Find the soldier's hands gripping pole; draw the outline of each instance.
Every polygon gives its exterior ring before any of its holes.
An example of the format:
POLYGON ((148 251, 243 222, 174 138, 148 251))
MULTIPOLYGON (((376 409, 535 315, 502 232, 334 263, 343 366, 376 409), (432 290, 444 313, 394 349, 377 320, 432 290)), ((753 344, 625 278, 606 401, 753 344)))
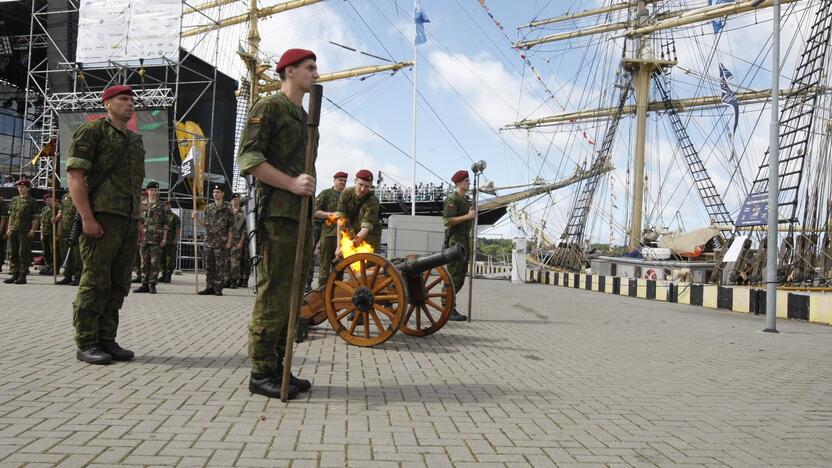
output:
MULTIPOLYGON (((301 203, 297 238, 292 277, 288 329, 285 351, 281 391, 281 401, 288 402, 292 359, 294 342, 297 329, 297 322, 301 304, 302 270, 305 266, 303 260, 306 243, 306 233, 309 223, 310 197, 303 197, 301 203)), ((309 99, 307 122, 308 130, 304 173, 308 174, 312 171, 317 154, 318 126, 320 118, 322 94, 322 86, 317 84, 312 87, 309 99)))

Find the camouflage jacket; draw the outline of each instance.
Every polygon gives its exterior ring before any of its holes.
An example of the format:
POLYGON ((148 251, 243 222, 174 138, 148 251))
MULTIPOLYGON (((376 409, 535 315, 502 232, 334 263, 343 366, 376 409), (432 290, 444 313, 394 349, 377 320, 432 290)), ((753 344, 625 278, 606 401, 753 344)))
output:
POLYGON ((470 237, 470 233, 473 223, 472 221, 467 221, 453 226, 449 226, 451 218, 466 215, 472 207, 467 197, 459 195, 455 190, 445 200, 443 212, 443 220, 446 230, 446 242, 451 243, 464 243, 467 247, 470 237))
POLYGON ((233 227, 233 214, 231 208, 224 203, 218 206, 216 203, 212 203, 206 208, 205 215, 205 228, 206 232, 205 241, 206 245, 213 248, 223 248, 227 242, 229 230, 233 227))
MULTIPOLYGON (((307 137, 307 114, 302 107, 297 106, 281 93, 260 98, 253 105, 249 113, 246 127, 242 136, 242 143, 237 159, 241 175, 245 176, 249 174, 250 169, 262 163, 267 162, 290 177, 295 177, 304 172, 307 137)), ((263 206, 267 217, 282 217, 298 220, 300 211, 301 198, 291 192, 264 184, 257 180, 256 185, 257 206, 263 206)), ((309 175, 316 176, 314 165, 309 175)))
POLYGON ((70 193, 68 191, 62 199, 60 204, 61 222, 61 228, 62 232, 68 234, 71 228, 72 223, 77 211, 72 201, 70 193))
MULTIPOLYGON (((330 188, 322 191, 316 198, 316 206, 315 210, 321 210, 327 212, 335 212, 338 207, 338 201, 342 192, 337 192, 334 188, 330 188)), ((337 227, 335 223, 328 225, 324 222, 321 232, 321 237, 332 237, 337 235, 336 231, 337 227)))
POLYGON ((163 205, 158 202, 152 204, 148 203, 144 209, 141 218, 144 225, 145 235, 144 243, 148 244, 160 244, 163 239, 166 228, 167 230, 166 219, 166 211, 163 205))
POLYGON ((33 220, 37 217, 34 199, 30 195, 25 198, 18 196, 14 196, 9 203, 9 219, 8 230, 16 232, 27 232, 31 229, 33 220))
POLYGON ((175 241, 176 231, 181 228, 181 221, 179 216, 175 214, 172 210, 166 210, 166 226, 168 230, 168 241, 171 242, 175 241))
POLYGON ((51 237, 53 233, 52 225, 51 220, 54 215, 52 206, 51 206, 47 202, 42 209, 40 215, 40 229, 42 237, 51 237))
POLYGON ((246 219, 245 210, 241 208, 241 209, 235 212, 232 207, 233 219, 232 228, 232 247, 238 243, 246 233, 246 219))
POLYGON ((348 218, 349 222, 350 235, 355 236, 361 229, 365 228, 369 230, 366 241, 377 250, 380 245, 382 230, 381 222, 379 214, 380 206, 380 202, 372 192, 362 199, 358 199, 355 192, 355 187, 351 187, 344 190, 340 195, 337 206, 337 212, 339 216, 348 218))
POLYGON ((106 117, 82 125, 75 131, 69 149, 69 157, 67 161, 67 170, 77 169, 85 171, 87 188, 90 192, 90 200, 93 212, 109 213, 134 219, 140 219, 140 208, 139 199, 145 174, 144 161, 145 154, 141 136, 129 130, 123 131, 114 127, 106 117))

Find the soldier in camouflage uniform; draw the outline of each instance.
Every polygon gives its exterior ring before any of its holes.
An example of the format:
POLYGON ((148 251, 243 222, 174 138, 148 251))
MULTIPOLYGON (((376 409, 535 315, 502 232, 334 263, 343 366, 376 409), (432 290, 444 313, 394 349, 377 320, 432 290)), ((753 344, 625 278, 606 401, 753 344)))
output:
POLYGON ((133 360, 134 353, 121 347, 116 341, 120 309, 130 290, 131 264, 139 242, 143 236, 139 197, 145 173, 144 162, 145 153, 141 137, 126 127, 134 111, 134 93, 129 86, 115 86, 103 90, 102 99, 108 117, 83 124, 76 130, 70 143, 67 170, 70 190, 74 204, 82 219, 83 233, 79 240, 83 271, 74 306, 73 324, 76 332, 77 359, 92 364, 109 364, 115 361, 133 360))
MULTIPOLYGON (((141 251, 139 247, 136 251, 133 261, 132 270, 136 277, 132 280, 132 283, 142 283, 141 251)), ((146 211, 147 207, 147 199, 148 195, 146 189, 143 189, 141 195, 141 204, 140 213, 142 214, 146 211)))
POLYGON ((6 232, 9 239, 10 253, 10 272, 12 276, 3 282, 9 284, 26 284, 31 260, 31 246, 38 220, 35 208, 36 204, 34 199, 29 194, 30 183, 28 179, 21 179, 16 183, 19 195, 12 198, 9 205, 9 220, 6 232))
POLYGON ((373 175, 369 170, 364 169, 356 172, 355 186, 346 189, 341 193, 337 206, 336 216, 347 218, 348 223, 341 226, 338 232, 335 255, 341 258, 341 242, 342 232, 348 230, 355 246, 365 241, 377 252, 380 250, 380 245, 382 229, 379 213, 380 203, 377 197, 371 191, 373 175))
MULTIPOLYGON (((305 235, 304 257, 302 261, 301 283, 305 285, 312 245, 312 210, 302 214, 300 210, 302 197, 313 197, 315 192, 315 173, 305 174, 305 156, 307 141, 307 115, 302 106, 303 95, 309 92, 318 76, 315 53, 301 49, 290 49, 284 53, 276 67, 282 86, 279 93, 257 99, 250 111, 237 160, 242 176, 252 174, 256 179, 256 194, 259 206, 264 206, 258 222, 258 246, 262 259, 257 266, 257 296, 249 326, 248 352, 251 360, 250 392, 279 399, 291 296, 301 291, 291 291, 292 267, 295 260, 300 216, 310 217, 309 228, 305 235)), ((307 391, 312 387, 309 381, 292 376, 288 388, 289 397, 294 399, 300 391, 307 391)))
MULTIPOLYGON (((452 180, 455 185, 455 190, 445 199, 443 214, 443 222, 446 228, 445 241, 445 247, 451 247, 459 243, 465 246, 466 252, 470 254, 470 241, 471 231, 476 214, 466 196, 470 188, 470 180, 468 172, 464 170, 459 170, 452 176, 452 180)), ((454 286, 454 293, 457 294, 462 289, 468 269, 468 255, 463 261, 450 263, 447 268, 452 278, 454 286)), ((449 317, 451 321, 463 321, 468 319, 454 308, 449 317)))
POLYGON ((228 254, 231 248, 233 215, 229 206, 225 204, 223 187, 216 185, 212 193, 215 203, 209 205, 205 212, 203 224, 205 228, 205 236, 204 257, 206 264, 206 288, 197 294, 201 295, 213 294, 222 297, 222 290, 226 281, 228 260, 228 254))
POLYGON ((162 254, 162 249, 166 246, 168 233, 166 222, 166 211, 158 200, 159 184, 154 181, 147 183, 148 202, 142 215, 142 220, 144 227, 144 239, 140 246, 142 273, 142 285, 133 291, 137 293, 147 293, 156 294, 156 287, 162 254))
POLYGON ((242 273, 248 266, 248 249, 246 243, 246 227, 245 212, 241 209, 239 194, 232 194, 232 210, 234 218, 231 231, 232 233, 230 256, 230 272, 228 280, 231 290, 241 286, 243 278, 242 273))
POLYGON ((6 244, 7 242, 6 229, 8 222, 8 209, 2 193, 0 193, 0 272, 2 272, 2 268, 5 262, 6 256, 6 244))
POLYGON ((342 171, 338 171, 333 178, 333 187, 322 191, 316 198, 316 206, 315 217, 324 220, 331 218, 328 224, 325 222, 321 230, 319 241, 319 270, 318 287, 322 287, 326 282, 332 267, 332 262, 335 257, 337 234, 337 225, 332 218, 336 216, 339 198, 345 188, 348 175, 342 171))
POLYGON ((66 259, 66 265, 63 272, 64 278, 55 283, 61 285, 79 285, 81 274, 81 261, 78 241, 71 248, 69 244, 72 224, 77 212, 72 200, 71 194, 67 192, 62 199, 57 222, 59 222, 61 227, 60 242, 60 249, 64 256, 59 260, 62 264, 66 259), (69 258, 65 258, 69 251, 69 258))
MULTIPOLYGON (((57 222, 56 203, 49 192, 43 197, 44 205, 40 214, 40 226, 41 240, 44 262, 44 268, 38 273, 41 275, 53 275, 53 262, 59 268, 62 261, 60 254, 59 245, 56 245, 57 249, 53 253, 53 227, 57 222)), ((55 234, 59 234, 58 230, 55 234)))
POLYGON ((180 217, 173 212, 170 200, 164 202, 166 214, 167 242, 163 250, 163 260, 162 264, 163 278, 159 281, 165 283, 170 283, 172 278, 173 273, 176 267, 177 248, 181 234, 181 222, 180 217))

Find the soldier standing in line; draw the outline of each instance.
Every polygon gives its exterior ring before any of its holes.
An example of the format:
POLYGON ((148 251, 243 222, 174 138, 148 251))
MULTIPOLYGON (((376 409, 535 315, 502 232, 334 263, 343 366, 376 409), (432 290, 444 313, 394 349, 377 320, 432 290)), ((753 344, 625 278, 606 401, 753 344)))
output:
MULTIPOLYGON (((135 277, 132 281, 132 283, 142 283, 141 253, 141 249, 139 247, 136 251, 135 256, 133 260, 132 270, 135 274, 135 277)), ((147 207, 147 200, 148 195, 146 189, 142 189, 141 196, 141 204, 140 213, 142 214, 146 211, 147 207)))
POLYGON ((16 183, 19 195, 12 198, 9 208, 9 220, 6 232, 10 247, 10 272, 12 276, 3 282, 7 284, 26 284, 31 260, 31 245, 38 222, 38 218, 35 209, 35 200, 29 195, 30 183, 28 179, 22 178, 16 183))
POLYGON ((59 266, 63 259, 60 255, 60 250, 53 252, 53 227, 57 222, 56 202, 48 192, 43 196, 44 205, 40 214, 40 226, 41 240, 44 262, 44 268, 38 273, 41 275, 53 275, 53 262, 59 266))
POLYGON ((166 224, 166 212, 163 206, 158 201, 159 184, 154 181, 148 183, 146 187, 148 198, 142 217, 144 228, 144 239, 140 246, 142 273, 142 285, 134 290, 135 293, 144 293, 157 294, 156 287, 162 254, 162 250, 166 245, 168 237, 168 230, 166 224))
MULTIPOLYGON (((470 239, 473 222, 476 216, 476 212, 472 207, 466 196, 470 188, 470 180, 469 173, 465 170, 459 170, 450 178, 455 185, 455 190, 445 199, 443 214, 443 222, 445 226, 445 249, 460 243, 464 245, 467 253, 465 259, 457 262, 450 263, 447 267, 453 281, 455 295, 462 289, 468 269, 468 257, 470 253, 470 239)), ((455 307, 448 318, 453 321, 466 321, 466 317, 458 312, 455 307)))
POLYGON ((101 97, 108 117, 82 124, 72 137, 66 168, 73 202, 82 220, 83 235, 79 239, 83 269, 74 307, 73 323, 76 333, 77 359, 92 364, 109 364, 115 361, 128 361, 134 359, 134 353, 121 347, 116 341, 120 310, 130 290, 130 267, 139 243, 143 240, 139 195, 145 174, 144 161, 145 153, 141 136, 129 130, 127 124, 133 115, 135 94, 130 86, 114 86, 104 90, 101 97))
POLYGON ((7 242, 6 229, 8 222, 8 214, 7 205, 1 192, 0 195, 0 272, 2 272, 2 268, 5 262, 6 256, 6 244, 7 242))
POLYGON ((227 285, 232 289, 242 286, 242 272, 247 264, 247 246, 245 242, 246 238, 246 227, 245 212, 241 208, 239 194, 234 193, 231 202, 232 203, 233 221, 231 232, 232 234, 230 256, 230 272, 227 285))
POLYGON ((163 250, 163 259, 162 266, 163 276, 159 281, 165 283, 170 283, 176 266, 176 261, 177 249, 181 233, 181 218, 173 212, 170 200, 165 200, 164 205, 166 214, 167 242, 163 250))
MULTIPOLYGON (((69 257, 64 268, 64 277, 55 284, 62 285, 79 285, 81 274, 81 261, 78 241, 72 246, 69 245, 72 224, 77 212, 72 200, 71 192, 67 192, 62 198, 57 220, 61 227, 60 242, 60 249, 64 256, 69 252, 69 257)), ((65 257, 61 257, 62 263, 65 257)))
MULTIPOLYGON (((327 280, 332 266, 332 262, 335 257, 337 234, 337 224, 333 222, 329 224, 324 224, 321 230, 319 241, 319 270, 318 287, 322 287, 327 280)), ((338 206, 338 201, 341 194, 345 189, 348 175, 346 172, 340 171, 333 176, 333 187, 322 191, 316 199, 316 206, 315 217, 324 220, 335 216, 338 206)))
POLYGON ((373 175, 369 170, 364 169, 356 172, 355 186, 343 190, 339 198, 336 215, 348 218, 348 225, 342 225, 338 230, 335 255, 341 258, 341 243, 342 232, 348 230, 355 246, 365 241, 371 245, 375 252, 379 252, 382 231, 381 220, 379 215, 380 203, 377 197, 371 192, 373 175))
MULTIPOLYGON (((258 236, 262 259, 257 266, 257 296, 249 325, 249 339, 248 350, 251 361, 250 392, 273 398, 280 398, 284 356, 288 325, 290 297, 299 292, 291 290, 294 263, 302 197, 313 197, 315 192, 315 173, 305 174, 305 157, 307 142, 307 115, 302 106, 303 95, 310 92, 318 77, 315 53, 302 49, 289 49, 281 57, 276 68, 282 83, 279 93, 257 99, 250 110, 237 161, 242 176, 250 174, 256 178, 256 191, 258 200, 264 203, 263 215, 259 222, 258 236)), ((312 222, 304 236, 306 241, 300 283, 305 285, 313 240, 311 234, 312 222)), ((291 376, 288 388, 289 399, 311 389, 311 383, 307 380, 291 376)), ((313 217, 311 210, 303 216, 313 217)))
POLYGON ((221 186, 217 185, 213 187, 212 195, 215 203, 209 205, 205 212, 203 224, 206 230, 204 252, 204 257, 206 264, 206 288, 197 294, 201 295, 212 295, 222 296, 222 290, 225 284, 227 274, 228 254, 232 244, 232 234, 233 214, 224 201, 224 192, 221 186))

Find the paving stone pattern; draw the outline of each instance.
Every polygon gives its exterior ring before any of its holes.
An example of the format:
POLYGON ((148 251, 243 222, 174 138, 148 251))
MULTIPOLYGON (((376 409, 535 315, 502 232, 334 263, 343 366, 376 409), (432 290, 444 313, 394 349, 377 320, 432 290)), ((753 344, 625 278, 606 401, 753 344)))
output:
POLYGON ((76 288, 46 284, 52 279, 31 275, 29 285, 0 285, 0 466, 127 466, 410 467, 527 466, 832 466, 832 327, 780 320, 780 335, 762 333, 764 318, 568 289, 494 281, 477 281, 474 323, 452 323, 430 338, 398 335, 377 349, 349 347, 324 324, 296 349, 295 372, 315 383, 310 395, 287 404, 248 394, 247 385, 246 325, 254 300, 249 290, 226 290, 223 297, 196 296, 191 278, 176 276, 173 284, 159 284, 159 295, 130 294, 122 314, 119 342, 137 352, 137 360, 103 367, 85 365, 75 361, 70 306, 76 288))

